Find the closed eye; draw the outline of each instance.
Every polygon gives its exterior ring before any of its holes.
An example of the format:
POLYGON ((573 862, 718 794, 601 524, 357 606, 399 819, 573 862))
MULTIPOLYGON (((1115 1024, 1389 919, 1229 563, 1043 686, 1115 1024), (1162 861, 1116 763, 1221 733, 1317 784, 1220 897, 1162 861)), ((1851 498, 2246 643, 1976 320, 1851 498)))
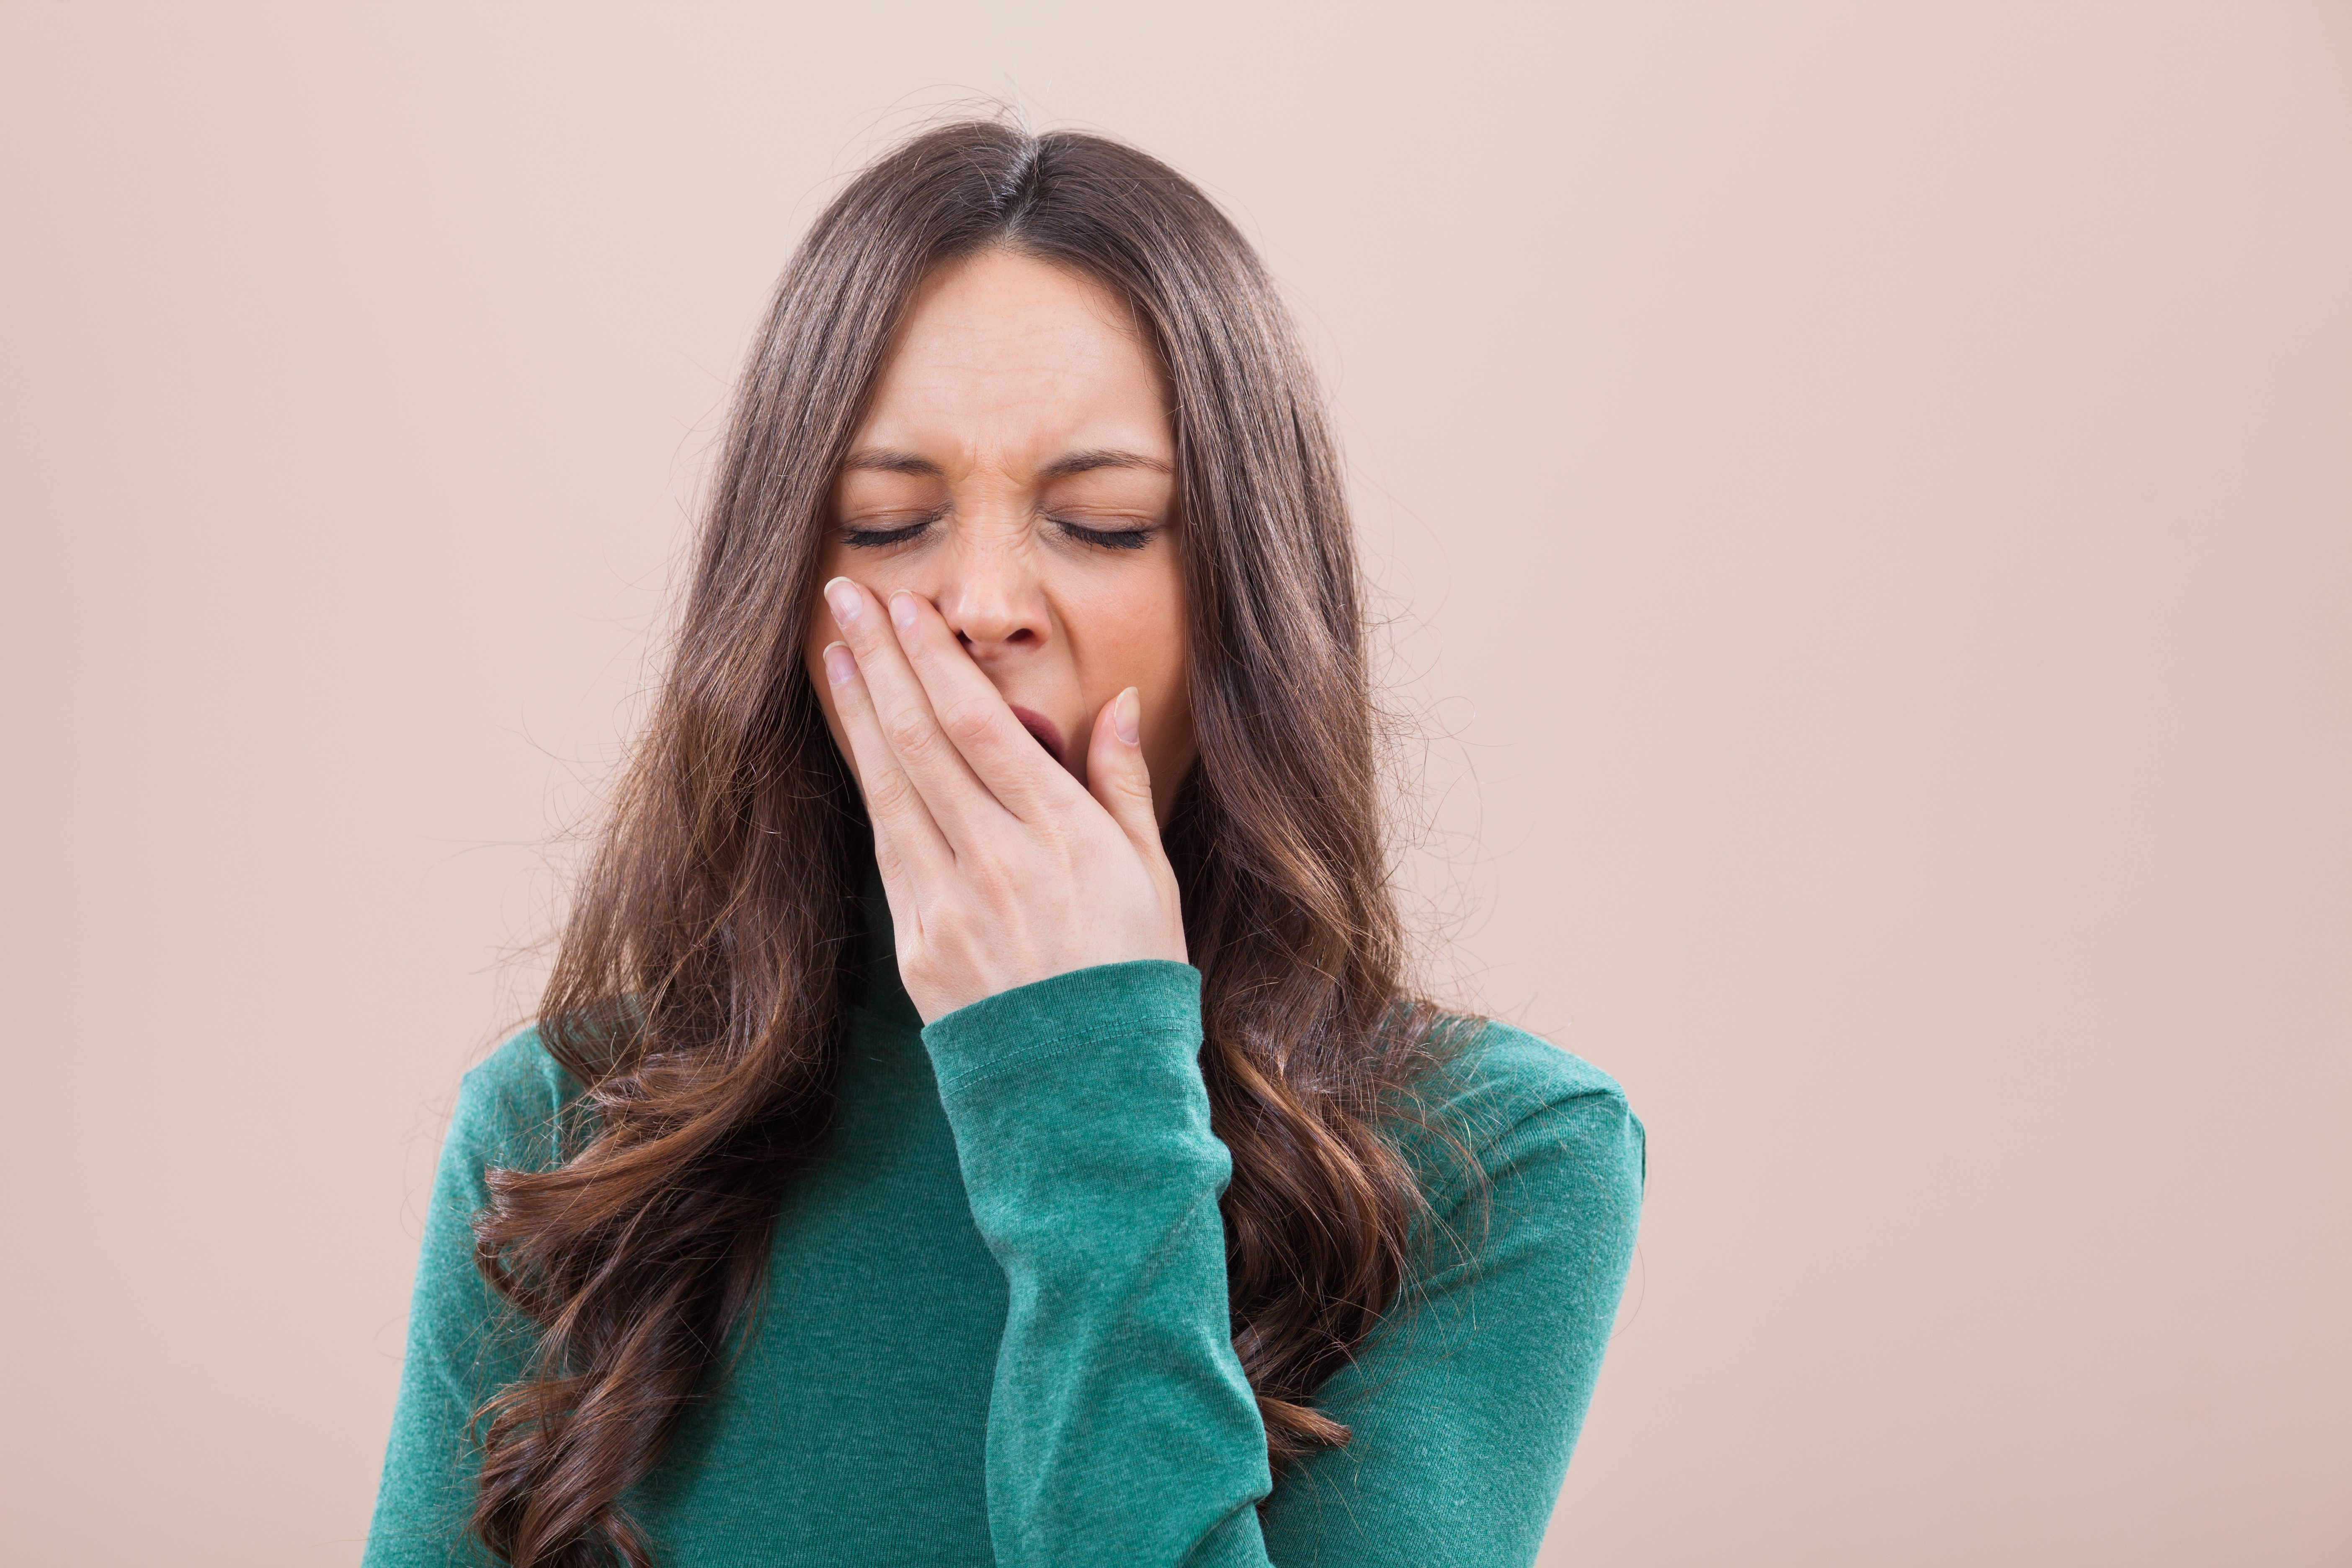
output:
POLYGON ((1135 528, 1105 530, 1090 528, 1061 519, 1055 519, 1055 525, 1068 536, 1081 542, 1104 548, 1132 551, 1144 548, 1158 531, 1157 527, 1148 525, 1135 528))
POLYGON ((924 533, 944 514, 943 510, 898 527, 884 528, 848 526, 842 530, 843 542, 854 549, 877 549, 909 542, 924 533))

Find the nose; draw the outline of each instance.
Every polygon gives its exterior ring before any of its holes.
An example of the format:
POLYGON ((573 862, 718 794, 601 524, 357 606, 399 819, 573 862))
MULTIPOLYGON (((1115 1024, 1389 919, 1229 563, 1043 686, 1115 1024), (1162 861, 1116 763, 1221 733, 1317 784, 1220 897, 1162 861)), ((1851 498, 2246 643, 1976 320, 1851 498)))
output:
POLYGON ((974 658, 984 665, 996 656, 1036 651, 1048 641, 1050 623, 1040 582, 1026 552, 1009 540, 960 540, 958 548, 950 552, 949 574, 933 596, 942 616, 974 658))

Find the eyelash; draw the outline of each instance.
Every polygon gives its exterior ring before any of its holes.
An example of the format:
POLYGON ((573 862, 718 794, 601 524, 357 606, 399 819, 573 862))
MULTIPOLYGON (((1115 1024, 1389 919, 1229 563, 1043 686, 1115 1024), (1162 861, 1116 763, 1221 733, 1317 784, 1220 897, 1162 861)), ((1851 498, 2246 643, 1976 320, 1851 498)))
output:
POLYGON ((908 542, 930 527, 935 519, 927 518, 912 524, 893 530, 845 529, 843 534, 844 542, 853 549, 878 549, 908 542))
POLYGON ((1067 534, 1084 542, 1102 548, 1129 551, 1139 550, 1146 546, 1158 530, 1152 527, 1121 530, 1095 530, 1055 519, 1052 521, 1067 534))
MULTIPOLYGON (((1068 535, 1085 543, 1105 549, 1129 551, 1143 549, 1159 530, 1150 526, 1129 530, 1095 530, 1057 519, 1050 519, 1068 535)), ((910 524, 891 530, 845 529, 843 534, 844 543, 855 549, 881 549, 913 541, 945 514, 936 513, 910 524)))

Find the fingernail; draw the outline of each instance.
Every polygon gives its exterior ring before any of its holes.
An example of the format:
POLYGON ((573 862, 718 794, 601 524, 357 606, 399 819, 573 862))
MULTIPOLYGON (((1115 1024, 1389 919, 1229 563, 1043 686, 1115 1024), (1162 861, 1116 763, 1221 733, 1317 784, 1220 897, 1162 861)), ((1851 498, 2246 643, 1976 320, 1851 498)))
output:
POLYGON ((1139 743, 1139 697, 1137 689, 1130 687, 1123 691, 1115 701, 1113 715, 1114 729, 1122 741, 1131 745, 1139 743))
POLYGON ((902 629, 913 627, 917 617, 917 607, 915 596, 911 592, 902 590, 891 596, 890 606, 892 617, 897 626, 902 629))
POLYGON ((855 658, 846 644, 837 641, 830 644, 824 649, 823 657, 827 678, 831 685, 837 687, 847 683, 854 676, 856 668, 855 658))
POLYGON ((837 622, 845 627, 855 622, 861 609, 860 598, 856 587, 846 576, 834 578, 824 587, 826 600, 837 622))

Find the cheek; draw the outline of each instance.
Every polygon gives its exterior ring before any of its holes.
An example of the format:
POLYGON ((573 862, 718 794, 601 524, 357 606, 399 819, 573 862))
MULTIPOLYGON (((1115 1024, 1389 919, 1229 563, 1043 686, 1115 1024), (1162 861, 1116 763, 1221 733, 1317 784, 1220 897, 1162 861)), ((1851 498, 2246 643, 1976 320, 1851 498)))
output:
POLYGON ((1095 710, 1129 684, 1137 687, 1142 700, 1145 751, 1156 778, 1192 762, 1193 733, 1188 690, 1188 625, 1180 584, 1171 571, 1166 577, 1097 598, 1087 606, 1089 623, 1078 639, 1088 651, 1081 679, 1095 710))

